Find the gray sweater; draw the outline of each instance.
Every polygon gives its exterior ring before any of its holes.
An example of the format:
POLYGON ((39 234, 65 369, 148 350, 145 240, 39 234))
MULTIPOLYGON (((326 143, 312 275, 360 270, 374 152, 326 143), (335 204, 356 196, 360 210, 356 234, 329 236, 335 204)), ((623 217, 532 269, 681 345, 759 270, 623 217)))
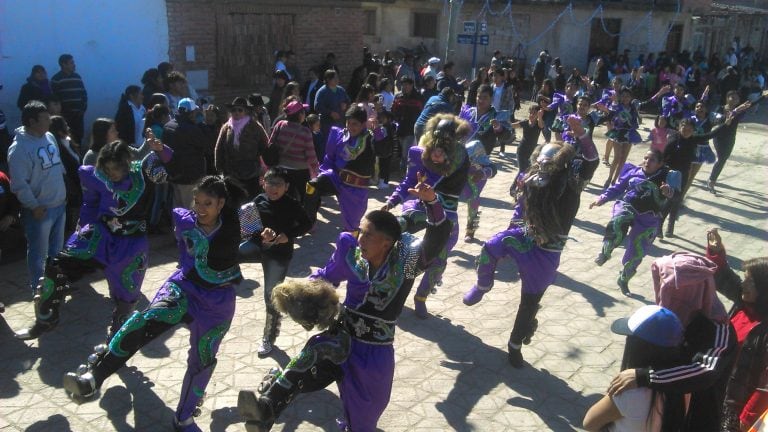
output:
POLYGON ((11 190, 26 209, 33 209, 39 206, 47 208, 58 207, 66 202, 66 191, 63 177, 65 172, 54 136, 50 133, 46 133, 43 137, 36 137, 25 132, 25 127, 16 128, 14 140, 8 151, 11 190))

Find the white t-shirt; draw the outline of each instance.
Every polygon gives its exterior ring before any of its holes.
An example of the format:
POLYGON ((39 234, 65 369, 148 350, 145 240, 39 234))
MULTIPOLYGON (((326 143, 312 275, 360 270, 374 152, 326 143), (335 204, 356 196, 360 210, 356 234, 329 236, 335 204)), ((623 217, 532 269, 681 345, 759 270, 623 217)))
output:
POLYGON ((661 430, 661 423, 662 397, 657 397, 655 402, 656 406, 649 420, 649 411, 652 395, 652 390, 647 388, 636 388, 621 393, 612 397, 612 400, 623 417, 612 424, 609 428, 609 432, 657 432, 661 430))

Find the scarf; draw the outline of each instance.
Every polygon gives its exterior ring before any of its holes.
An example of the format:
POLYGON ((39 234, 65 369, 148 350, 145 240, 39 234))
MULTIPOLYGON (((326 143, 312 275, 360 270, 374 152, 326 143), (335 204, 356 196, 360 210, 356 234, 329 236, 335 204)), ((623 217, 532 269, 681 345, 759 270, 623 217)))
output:
POLYGON ((235 120, 231 118, 227 121, 227 125, 228 125, 232 128, 234 135, 233 144, 235 148, 239 148, 240 142, 240 136, 245 126, 250 120, 250 116, 245 116, 239 120, 235 120))

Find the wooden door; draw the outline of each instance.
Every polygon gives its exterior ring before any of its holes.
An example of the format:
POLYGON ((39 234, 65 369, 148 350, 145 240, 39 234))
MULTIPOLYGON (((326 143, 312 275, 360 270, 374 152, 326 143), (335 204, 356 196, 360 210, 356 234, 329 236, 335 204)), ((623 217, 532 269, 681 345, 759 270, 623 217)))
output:
POLYGON ((230 13, 217 15, 217 67, 216 80, 217 88, 230 91, 239 90, 251 92, 258 91, 268 94, 272 86, 275 59, 274 52, 278 50, 287 50, 293 48, 295 15, 291 14, 273 14, 230 13))
POLYGON ((610 36, 620 33, 621 29, 621 19, 611 18, 593 18, 591 25, 591 29, 588 56, 588 63, 595 55, 606 55, 612 52, 618 51, 619 40, 618 36, 610 36), (611 33, 606 33, 606 30, 611 33))

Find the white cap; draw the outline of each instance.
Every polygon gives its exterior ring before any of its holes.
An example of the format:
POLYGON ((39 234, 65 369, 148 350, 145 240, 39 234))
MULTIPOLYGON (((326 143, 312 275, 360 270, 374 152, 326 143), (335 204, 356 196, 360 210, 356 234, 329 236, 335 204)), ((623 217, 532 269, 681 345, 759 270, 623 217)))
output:
POLYGON ((435 65, 439 63, 440 63, 441 60, 439 58, 435 57, 431 57, 428 61, 428 64, 431 65, 435 65))

